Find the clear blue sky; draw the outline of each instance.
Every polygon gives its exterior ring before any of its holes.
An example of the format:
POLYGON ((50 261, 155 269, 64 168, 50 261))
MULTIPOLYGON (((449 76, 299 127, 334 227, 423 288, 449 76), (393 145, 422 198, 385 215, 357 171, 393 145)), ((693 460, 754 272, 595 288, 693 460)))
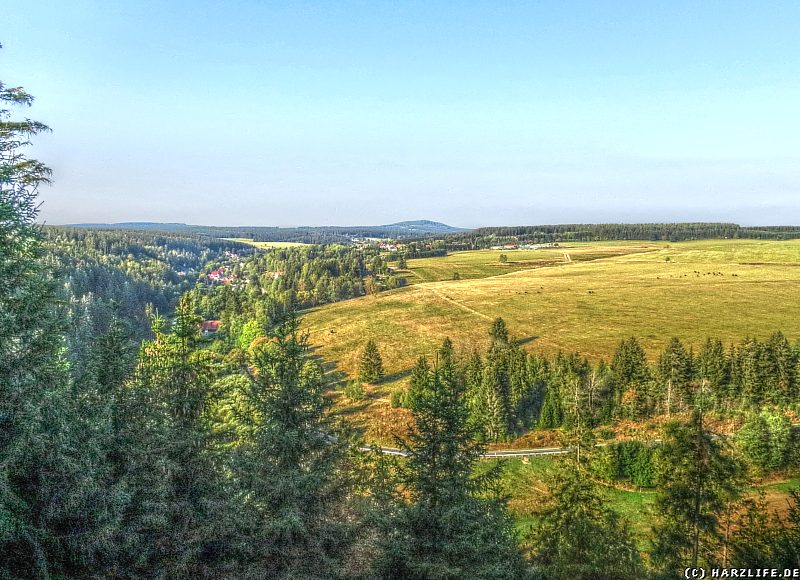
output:
POLYGON ((144 2, 0 0, 0 80, 26 88, 38 97, 30 116, 48 122, 55 132, 38 140, 31 153, 53 166, 56 184, 42 191, 47 223, 149 220, 228 225, 373 224, 425 217, 464 226, 603 221, 717 220, 769 224, 800 223, 800 1, 765 1, 407 2, 144 2))

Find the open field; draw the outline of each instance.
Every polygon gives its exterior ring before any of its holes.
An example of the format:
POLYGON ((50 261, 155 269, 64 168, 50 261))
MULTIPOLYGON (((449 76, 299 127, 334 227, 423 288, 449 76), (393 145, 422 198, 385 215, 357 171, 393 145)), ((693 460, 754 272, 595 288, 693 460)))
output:
MULTIPOLYGON (((388 376, 386 384, 370 392, 371 401, 383 405, 391 384, 405 379, 418 356, 431 354, 447 335, 459 349, 484 349, 488 343, 487 328, 494 317, 503 316, 511 334, 528 348, 552 354, 560 350, 580 352, 591 359, 610 358, 620 340, 631 335, 639 337, 652 358, 675 335, 697 348, 710 335, 729 343, 749 335, 764 338, 779 328, 792 340, 800 338, 800 318, 796 314, 796 304, 800 303, 800 241, 715 240, 677 243, 581 244, 558 249, 573 256, 573 260, 504 274, 473 279, 424 282, 393 291, 332 304, 305 312, 303 320, 317 353, 349 376, 356 374, 359 351, 369 337, 378 342, 388 376), (618 255, 581 262, 576 256, 615 251, 618 255)), ((446 273, 461 258, 472 264, 474 273, 489 272, 498 252, 487 253, 484 262, 477 258, 483 252, 467 252, 467 257, 452 256, 417 261, 409 266, 436 278, 436 270, 446 273), (438 259, 446 266, 434 265, 438 259)))
POLYGON ((409 283, 431 282, 453 280, 455 272, 463 280, 491 277, 529 269, 553 266, 572 261, 579 262, 633 253, 656 250, 658 246, 645 242, 609 242, 601 244, 566 244, 560 247, 546 248, 534 250, 483 250, 456 252, 443 257, 408 259, 409 283), (500 255, 505 255, 508 260, 504 263, 500 262, 500 255))
POLYGON ((257 248, 263 249, 293 247, 309 245, 301 242, 268 242, 256 241, 246 238, 221 238, 225 240, 249 244, 257 248))

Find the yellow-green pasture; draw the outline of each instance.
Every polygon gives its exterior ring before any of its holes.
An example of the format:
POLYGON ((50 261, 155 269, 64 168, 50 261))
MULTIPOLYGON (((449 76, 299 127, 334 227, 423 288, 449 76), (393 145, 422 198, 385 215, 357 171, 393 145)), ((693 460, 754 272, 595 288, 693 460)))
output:
POLYGON ((246 238, 221 238, 225 240, 248 244, 260 249, 283 248, 309 245, 301 242, 268 242, 256 241, 246 238))
MULTIPOLYGON (((377 340, 390 383, 404 379, 419 355, 430 355, 447 335, 459 349, 486 349, 489 323, 497 316, 504 317, 511 334, 528 348, 552 354, 558 351, 577 351, 595 361, 610 358, 621 339, 636 335, 653 358, 673 335, 698 348, 709 335, 729 343, 750 336, 765 338, 774 330, 782 330, 791 340, 800 338, 800 241, 714 240, 676 243, 582 244, 557 249, 562 254, 567 251, 573 259, 483 278, 424 282, 400 289, 328 305, 305 312, 303 320, 317 353, 346 373, 355 377, 359 352, 369 337, 377 340), (614 251, 619 254, 581 261, 577 257, 614 251)), ((419 260, 409 266, 436 278, 435 269, 445 273, 460 259, 476 264, 475 271, 491 267, 474 257, 482 252, 468 252, 440 258, 419 260), (435 266, 438 259, 446 266, 435 266)), ((376 397, 384 398, 388 388, 375 392, 376 397)))
POLYGON ((496 276, 529 269, 555 266, 564 263, 585 261, 656 249, 657 245, 645 242, 610 242, 601 244, 591 244, 575 243, 533 250, 482 250, 455 252, 443 257, 412 259, 407 261, 408 281, 412 283, 444 281, 453 280, 456 272, 460 280, 468 280, 496 276), (500 262, 500 255, 506 256, 507 261, 500 262))

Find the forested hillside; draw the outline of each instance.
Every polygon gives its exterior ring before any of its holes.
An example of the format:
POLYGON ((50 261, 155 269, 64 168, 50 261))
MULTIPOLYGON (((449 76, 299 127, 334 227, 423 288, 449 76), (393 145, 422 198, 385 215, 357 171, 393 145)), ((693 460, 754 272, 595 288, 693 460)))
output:
POLYGON ((679 242, 677 241, 712 239, 800 239, 800 227, 790 226, 743 227, 736 224, 726 223, 645 223, 643 224, 571 224, 505 227, 485 227, 461 233, 450 234, 446 239, 448 247, 453 249, 482 248, 504 243, 530 243, 534 244, 575 241, 642 240, 679 242))
POLYGON ((446 224, 427 220, 416 220, 376 226, 310 226, 288 227, 244 226, 227 227, 195 225, 179 223, 134 222, 116 224, 75 224, 75 227, 97 229, 118 229, 152 231, 190 235, 199 235, 223 238, 246 238, 254 241, 267 242, 295 242, 311 244, 346 244, 351 242, 352 238, 369 238, 392 239, 421 238, 443 235, 463 230, 446 224))
MULTIPOLYGON (((64 286, 65 298, 72 304, 80 303, 90 310, 113 310, 125 319, 138 322, 140 327, 145 327, 144 309, 148 304, 160 312, 167 313, 173 310, 180 295, 195 286, 203 269, 208 265, 236 258, 244 258, 256 252, 253 248, 245 244, 198 236, 186 236, 125 230, 90 230, 70 228, 48 227, 44 229, 46 254, 64 286)), ((107 320, 107 311, 102 317, 107 320)))

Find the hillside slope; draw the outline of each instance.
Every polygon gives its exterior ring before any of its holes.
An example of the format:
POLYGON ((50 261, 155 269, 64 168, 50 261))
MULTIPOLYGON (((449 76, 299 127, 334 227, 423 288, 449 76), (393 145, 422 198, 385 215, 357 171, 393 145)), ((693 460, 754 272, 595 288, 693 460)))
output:
MULTIPOLYGON (((390 381, 405 379, 418 356, 431 354, 445 336, 451 337, 458 349, 484 349, 488 342, 487 328, 492 318, 503 316, 512 335, 527 345, 551 354, 560 350, 580 352, 593 360, 609 359, 620 340, 631 335, 639 337, 651 357, 674 335, 697 347, 710 335, 729 342, 748 336, 764 338, 776 330, 782 330, 791 341, 800 337, 800 322, 794 307, 800 300, 800 242, 728 240, 630 246, 627 254, 585 262, 575 261, 471 280, 425 282, 397 290, 329 305, 304 313, 303 322, 309 329, 317 353, 351 376, 355 376, 359 351, 369 337, 378 341, 390 381)), ((575 244, 575 250, 597 246, 575 244)))

